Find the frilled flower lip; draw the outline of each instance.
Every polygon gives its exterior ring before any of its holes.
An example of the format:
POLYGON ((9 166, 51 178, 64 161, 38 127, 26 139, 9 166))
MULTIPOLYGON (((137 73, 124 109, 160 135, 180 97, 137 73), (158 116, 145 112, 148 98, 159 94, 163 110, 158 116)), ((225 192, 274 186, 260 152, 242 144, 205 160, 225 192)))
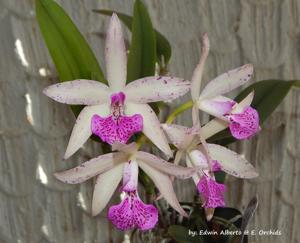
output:
POLYGON ((209 208, 224 207, 225 205, 224 193, 226 190, 225 184, 221 184, 217 182, 213 179, 209 177, 204 175, 205 176, 202 176, 197 185, 198 190, 201 195, 203 202, 203 207, 205 208, 209 208))
POLYGON ((123 192, 124 196, 120 204, 111 206, 108 211, 108 217, 115 226, 117 228, 121 230, 129 230, 134 228, 138 228, 141 230, 148 230, 154 228, 158 220, 158 210, 154 206, 150 204, 146 204, 139 198, 138 191, 138 177, 139 171, 137 162, 133 159, 125 163, 123 173, 123 184, 121 189, 123 192))
POLYGON ((132 193, 127 193, 125 197, 120 204, 111 206, 108 211, 108 217, 115 226, 118 229, 123 231, 138 228, 143 231, 149 230, 155 227, 158 220, 158 210, 154 206, 150 204, 146 204, 142 202, 136 192, 130 192, 132 193))
POLYGON ((136 114, 131 116, 124 115, 124 103, 126 96, 122 91, 111 96, 111 114, 107 117, 103 117, 96 115, 93 116, 91 122, 91 127, 92 133, 96 135, 101 138, 101 140, 111 145, 117 142, 126 144, 132 135, 139 132, 143 130, 143 118, 140 114, 136 114))
POLYGON ((183 179, 192 177, 200 168, 188 168, 175 165, 146 152, 138 151, 136 145, 133 143, 128 145, 118 144, 115 147, 119 150, 118 151, 99 156, 88 161, 72 169, 61 172, 55 173, 55 177, 62 182, 70 184, 76 184, 81 183, 97 175, 94 191, 92 206, 92 215, 97 215, 102 211, 109 201, 120 182, 123 176, 123 172, 125 163, 134 158, 139 168, 141 168, 152 180, 162 195, 171 206, 183 216, 187 216, 186 212, 181 207, 174 192, 170 176, 174 176, 183 179))
POLYGON ((124 112, 128 117, 139 113, 143 118, 143 133, 162 151, 171 158, 172 153, 165 136, 160 127, 160 123, 152 108, 146 103, 161 101, 169 101, 177 98, 188 92, 190 87, 190 82, 179 78, 167 76, 159 76, 147 77, 136 80, 126 85, 127 65, 127 57, 121 25, 117 15, 113 14, 110 21, 106 39, 105 58, 108 86, 97 81, 80 79, 52 85, 44 89, 44 94, 58 102, 73 105, 84 105, 86 106, 78 116, 72 132, 64 158, 67 159, 77 151, 86 141, 92 135, 91 126, 91 119, 95 114, 106 118, 110 113, 110 96, 119 92, 123 92, 126 97, 124 104, 124 112))

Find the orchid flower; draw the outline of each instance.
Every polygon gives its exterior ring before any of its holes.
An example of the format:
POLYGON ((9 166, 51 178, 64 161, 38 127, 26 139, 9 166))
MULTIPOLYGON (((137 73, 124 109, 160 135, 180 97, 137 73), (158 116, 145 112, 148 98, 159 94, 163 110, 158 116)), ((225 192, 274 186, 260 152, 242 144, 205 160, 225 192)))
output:
POLYGON ((242 102, 238 103, 221 95, 227 92, 249 80, 251 76, 253 69, 251 65, 246 65, 243 67, 229 72, 218 77, 209 83, 200 95, 201 81, 205 62, 209 52, 209 40, 207 34, 204 34, 202 40, 202 49, 199 63, 194 71, 192 79, 191 92, 193 103, 193 109, 192 113, 193 127, 190 128, 178 125, 164 124, 162 126, 166 133, 170 142, 176 146, 178 150, 174 162, 177 165, 184 154, 187 167, 199 167, 203 169, 192 176, 202 199, 208 221, 213 217, 214 208, 225 206, 224 194, 226 186, 215 181, 214 172, 222 170, 231 175, 242 178, 252 178, 257 176, 255 169, 244 157, 224 147, 214 144, 207 144, 206 138, 227 127, 228 123, 233 136, 240 138, 250 137, 258 128, 258 114, 250 105, 253 99, 253 92, 245 98, 242 102), (218 118, 213 120, 204 127, 201 127, 199 116, 199 108, 218 118))
POLYGON ((251 64, 247 64, 238 68, 229 71, 220 75, 208 83, 200 94, 200 89, 204 65, 209 52, 209 40, 207 34, 204 34, 202 41, 202 51, 199 63, 194 71, 191 87, 191 93, 194 104, 193 109, 193 120, 197 119, 199 109, 206 112, 211 115, 216 117, 221 120, 225 121, 231 132, 232 136, 238 139, 243 139, 250 138, 260 130, 259 123, 259 116, 257 111, 253 108, 250 105, 241 109, 235 101, 224 96, 223 95, 244 84, 249 81, 253 73, 253 67, 251 64))
MULTIPOLYGON (((176 166, 184 155, 187 167, 198 167, 203 169, 197 171, 193 176, 194 182, 201 196, 203 203, 203 207, 206 209, 211 209, 225 206, 224 195, 223 195, 226 189, 224 185, 216 182, 212 173, 221 170, 235 177, 249 179, 259 176, 258 175, 254 167, 242 156, 222 146, 214 144, 207 144, 207 148, 205 148, 203 144, 199 145, 200 141, 199 134, 199 129, 195 127, 190 128, 179 125, 169 124, 163 124, 162 126, 168 137, 171 143, 175 145, 178 150, 175 159, 174 163, 176 166), (209 157, 206 156, 205 150, 208 149, 209 157), (213 165, 210 165, 210 158, 213 165)), ((202 128, 201 133, 206 134, 210 133, 202 128)), ((209 221, 212 216, 211 212, 207 217, 209 221)))
POLYGON ((190 82, 178 78, 166 76, 159 76, 147 77, 136 80, 126 86, 127 64, 127 56, 120 22, 116 14, 113 14, 110 21, 106 39, 105 57, 108 86, 97 81, 80 79, 52 85, 46 88, 44 92, 47 96, 58 102, 73 105, 85 105, 76 120, 64 158, 66 159, 75 153, 86 141, 93 134, 99 136, 105 142, 111 144, 115 142, 126 143, 133 134, 141 131, 161 150, 168 156, 171 157, 172 153, 163 132, 160 127, 160 123, 155 113, 147 103, 162 101, 169 101, 187 93, 190 87, 190 82))
POLYGON ((122 178, 123 182, 120 191, 126 195, 121 203, 110 207, 108 213, 108 217, 117 228, 121 230, 128 230, 136 227, 142 230, 147 230, 153 228, 157 222, 158 218, 158 211, 153 205, 149 205, 142 202, 138 194, 138 167, 140 167, 152 180, 163 196, 170 205, 183 216, 188 216, 179 203, 174 192, 170 176, 174 176, 183 179, 192 177, 196 172, 198 168, 188 168, 175 165, 146 152, 138 151, 137 145, 133 143, 127 145, 115 143, 112 148, 119 151, 99 156, 88 161, 72 169, 54 174, 56 178, 65 183, 74 184, 81 183, 97 175, 93 196, 92 207, 92 216, 99 214, 105 208, 122 178))

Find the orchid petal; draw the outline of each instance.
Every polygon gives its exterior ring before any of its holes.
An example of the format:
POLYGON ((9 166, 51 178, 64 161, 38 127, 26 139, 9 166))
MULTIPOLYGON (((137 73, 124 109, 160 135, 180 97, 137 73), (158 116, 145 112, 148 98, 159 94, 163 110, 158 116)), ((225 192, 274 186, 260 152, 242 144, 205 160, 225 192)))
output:
POLYGON ((92 118, 91 127, 92 133, 98 136, 102 141, 112 145, 112 144, 116 142, 127 143, 130 138, 136 133, 142 131, 143 127, 143 119, 140 114, 136 114, 132 116, 124 116, 122 115, 117 118, 113 115, 106 117, 102 117, 95 114, 92 118))
POLYGON ((87 140, 92 134, 91 125, 91 120, 93 116, 93 115, 98 114, 103 116, 107 116, 109 113, 109 105, 107 104, 101 104, 103 105, 88 106, 84 107, 77 118, 76 122, 73 128, 66 151, 64 157, 66 159, 68 158, 76 152, 87 140))
POLYGON ((189 128, 184 126, 173 124, 163 124, 161 125, 167 136, 169 141, 177 147, 177 148, 182 149, 186 148, 191 142, 193 138, 196 133, 196 130, 192 128, 189 128))
POLYGON ((209 114, 219 118, 222 118, 224 114, 229 114, 236 103, 236 102, 226 97, 222 96, 220 96, 210 99, 199 100, 197 104, 198 104, 198 108, 208 113, 209 114))
POLYGON ((239 139, 248 139, 252 137, 258 132, 260 131, 259 120, 259 115, 257 111, 253 108, 249 106, 248 106, 240 113, 228 115, 227 117, 229 120, 229 128, 231 133, 234 138, 239 139))
POLYGON ((189 157, 194 167, 195 166, 196 166, 200 167, 204 169, 208 169, 208 162, 206 157, 205 156, 200 150, 196 149, 194 150, 193 150, 188 153, 188 157, 189 157))
POLYGON ((138 180, 138 165, 136 161, 134 160, 130 160, 124 165, 123 176, 123 182, 122 191, 128 192, 132 192, 137 190, 138 180))
POLYGON ((227 122, 217 118, 215 118, 207 123, 201 128, 202 134, 204 138, 205 139, 209 138, 221 131, 227 128, 228 127, 228 123, 227 122))
MULTIPOLYGON (((198 183, 201 178, 201 176, 204 174, 196 173, 192 176, 192 178, 193 180, 196 186, 197 186, 198 183)), ((189 157, 190 156, 186 156, 186 165, 189 167, 194 167, 193 163, 192 162, 189 157)))
POLYGON ((179 164, 181 159, 184 154, 184 151, 182 150, 178 150, 176 153, 174 160, 174 164, 177 165, 179 164))
POLYGON ((247 95, 242 101, 238 103, 234 106, 232 112, 230 113, 235 114, 240 113, 244 111, 244 109, 250 106, 253 100, 254 96, 254 91, 253 91, 247 95))
POLYGON ((58 102, 67 104, 72 105, 97 105, 109 101, 110 97, 110 90, 106 85, 101 83, 97 81, 80 79, 82 80, 77 80, 60 83, 55 84, 47 87, 42 92, 47 96, 58 102))
POLYGON ((212 159, 218 161, 221 166, 223 171, 227 173, 236 177, 243 178, 254 178, 258 176, 258 174, 255 169, 244 157, 245 156, 240 155, 235 152, 228 149, 222 146, 214 144, 208 144, 208 148, 212 159))
POLYGON ((193 126, 198 126, 199 128, 200 124, 199 111, 198 105, 194 103, 193 107, 192 108, 192 118, 193 126))
POLYGON ((153 205, 149 204, 145 204, 139 197, 136 193, 131 193, 124 198, 120 204, 111 206, 108 211, 108 218, 116 228, 123 231, 127 231, 136 228, 136 227, 143 231, 148 230, 154 228, 158 220, 158 210, 153 205))
POLYGON ((150 106, 146 104, 142 104, 126 103, 125 109, 125 113, 128 115, 140 114, 143 118, 143 132, 160 150, 164 152, 167 156, 172 157, 172 152, 168 144, 167 139, 162 130, 160 126, 160 123, 155 113, 151 108, 150 106))
POLYGON ((133 154, 138 150, 137 145, 135 142, 128 144, 124 144, 119 142, 115 142, 112 146, 112 151, 119 151, 129 154, 133 154))
POLYGON ((186 217, 188 217, 188 216, 179 203, 173 188, 172 183, 169 176, 157 170, 150 166, 146 163, 142 161, 138 161, 139 166, 143 169, 148 176, 152 179, 154 183, 168 203, 178 212, 182 215, 186 217))
POLYGON ((199 62, 195 69, 192 77, 191 86, 191 95, 194 102, 199 97, 201 84, 202 80, 203 71, 205 62, 209 52, 209 48, 210 44, 209 43, 209 39, 207 33, 205 33, 202 37, 202 43, 201 54, 199 62))
POLYGON ((202 92, 200 96, 200 99, 206 99, 211 98, 227 93, 249 81, 253 73, 253 68, 252 64, 247 64, 245 65, 240 67, 229 71, 217 77, 213 80, 208 83, 202 92))
POLYGON ((179 145, 182 145, 186 136, 188 136, 189 128, 184 126, 173 124, 160 124, 167 135, 168 139, 169 139, 170 143, 174 144, 177 148, 182 147, 179 145))
MULTIPOLYGON (((202 134, 205 139, 209 138, 221 131, 227 128, 229 124, 227 122, 217 118, 212 120, 207 123, 201 128, 202 134)), ((252 102, 254 96, 254 92, 252 92, 244 98, 241 102, 237 103, 236 103, 231 112, 233 114, 239 113, 243 111, 246 107, 250 106, 252 102)))
POLYGON ((148 77, 140 79, 130 83, 125 87, 124 91, 126 95, 126 99, 130 102, 139 103, 143 103, 141 104, 160 101, 170 101, 175 99, 185 94, 189 91, 190 86, 190 82, 179 78, 174 77, 162 76, 154 76, 152 77, 148 77))
POLYGON ((57 179, 65 183, 72 184, 76 184, 81 183, 95 176, 111 169, 117 165, 126 162, 128 158, 128 155, 124 153, 120 152, 115 152, 117 153, 111 153, 99 156, 88 161, 74 168, 61 172, 56 173, 54 174, 57 179))
POLYGON ((123 89, 125 85, 126 81, 127 69, 127 58, 126 51, 121 24, 117 15, 113 14, 111 18, 106 37, 105 58, 107 75, 107 79, 109 83, 110 88, 114 91, 119 91, 123 89))
POLYGON ((136 153, 136 157, 139 161, 143 161, 144 162, 153 168, 162 172, 166 174, 174 176, 181 179, 186 179, 192 177, 193 174, 197 171, 196 168, 188 168, 172 164, 156 156, 146 152, 140 151, 136 153))
POLYGON ((215 179, 208 176, 203 176, 200 180, 197 186, 197 188, 200 194, 203 201, 203 207, 205 208, 209 208, 224 207, 225 205, 224 193, 226 189, 225 185, 217 182, 216 183, 215 179))
POLYGON ((104 209, 111 198, 113 194, 121 180, 122 177, 124 164, 119 164, 113 168, 99 175, 98 176, 96 180, 93 194, 92 207, 92 215, 95 216, 101 212, 104 209))

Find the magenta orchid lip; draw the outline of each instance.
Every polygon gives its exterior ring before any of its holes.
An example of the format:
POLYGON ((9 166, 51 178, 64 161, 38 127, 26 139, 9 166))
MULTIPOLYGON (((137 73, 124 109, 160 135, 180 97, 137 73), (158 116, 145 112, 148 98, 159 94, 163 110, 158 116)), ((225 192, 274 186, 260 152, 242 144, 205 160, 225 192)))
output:
POLYGON ((92 133, 100 137, 102 141, 107 143, 111 145, 117 142, 123 143, 127 143, 131 136, 136 133, 143 131, 143 117, 139 114, 135 114, 131 116, 126 116, 124 113, 124 108, 125 94, 122 92, 111 95, 111 114, 107 117, 104 118, 100 116, 96 115, 93 116, 91 122, 91 127, 92 133))

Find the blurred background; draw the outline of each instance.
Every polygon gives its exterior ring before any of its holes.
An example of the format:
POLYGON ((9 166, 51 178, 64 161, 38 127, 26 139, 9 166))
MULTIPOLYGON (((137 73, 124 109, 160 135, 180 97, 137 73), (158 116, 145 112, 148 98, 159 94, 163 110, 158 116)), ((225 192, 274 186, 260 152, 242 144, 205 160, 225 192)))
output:
MULTIPOLYGON (((73 124, 75 119, 69 107, 54 102, 42 94, 42 89, 48 85, 59 81, 55 69, 41 36, 36 20, 33 0, 0 0, 0 175, 0 243, 83 242, 122 242, 123 235, 112 227, 106 218, 106 212, 95 218, 90 216, 93 180, 80 185, 66 185, 59 182, 53 177, 53 172, 72 167, 99 154, 99 145, 91 140, 74 156, 65 163, 62 159, 73 124)), ((208 32, 211 42, 211 50, 204 74, 204 84, 217 75, 246 63, 254 63, 255 75, 251 82, 266 79, 300 79, 300 0, 163 0, 145 0, 155 28, 165 35, 170 41, 173 51, 169 69, 173 75, 190 79, 194 68, 198 61, 200 50, 200 37, 203 32, 208 32)), ((231 147, 242 154, 256 167, 260 175, 256 180, 240 180, 232 177, 228 179, 227 205, 243 210, 253 196, 258 195, 259 205, 254 217, 248 228, 258 230, 281 230, 282 236, 252 236, 250 242, 274 243, 279 242, 300 242, 300 193, 300 142, 300 100, 299 91, 293 89, 274 113, 265 123, 260 134, 249 141, 241 142, 231 147)), ((60 0, 60 4, 71 17, 90 44, 103 68, 104 37, 109 18, 92 12, 92 9, 112 9, 132 15, 133 0, 60 0)), ((176 182, 175 187, 180 201, 192 201, 195 190, 193 182, 176 182)), ((190 112, 177 119, 177 123, 191 125, 190 112)), ((188 100, 188 96, 181 99, 188 100)))

